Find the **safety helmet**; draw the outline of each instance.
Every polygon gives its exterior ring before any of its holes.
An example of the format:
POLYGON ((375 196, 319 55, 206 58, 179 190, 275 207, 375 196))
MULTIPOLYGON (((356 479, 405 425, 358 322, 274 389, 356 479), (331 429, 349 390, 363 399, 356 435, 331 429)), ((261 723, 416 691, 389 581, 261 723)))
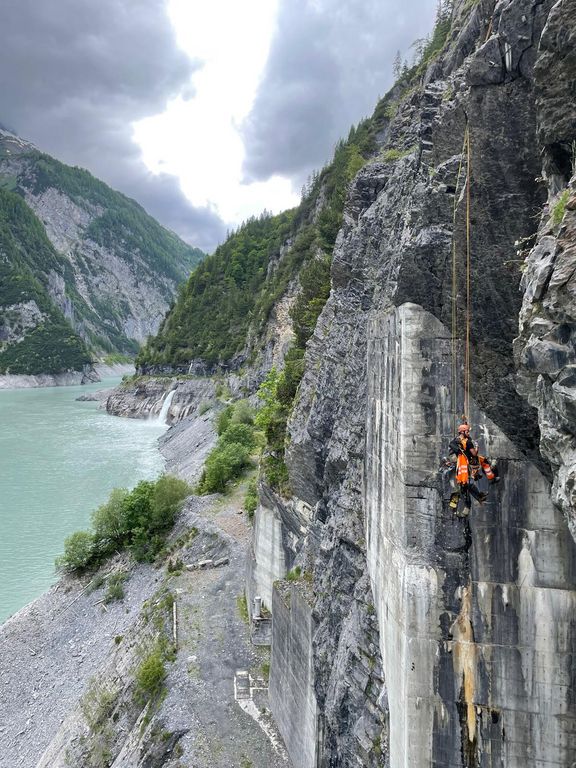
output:
POLYGON ((458 432, 459 434, 470 431, 470 427, 469 425, 464 423, 465 424, 461 424, 458 428, 458 432))

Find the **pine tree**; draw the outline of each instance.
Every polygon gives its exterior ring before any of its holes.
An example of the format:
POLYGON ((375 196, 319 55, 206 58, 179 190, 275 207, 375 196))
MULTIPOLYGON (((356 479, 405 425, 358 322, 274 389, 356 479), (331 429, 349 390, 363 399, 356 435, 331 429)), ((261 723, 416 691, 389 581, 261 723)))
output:
POLYGON ((402 68, 402 59, 400 50, 397 50, 393 63, 393 73, 395 80, 398 80, 401 74, 402 68))
POLYGON ((443 21, 449 21, 451 18, 453 10, 453 4, 454 6, 453 0, 442 0, 442 8, 441 12, 443 21))

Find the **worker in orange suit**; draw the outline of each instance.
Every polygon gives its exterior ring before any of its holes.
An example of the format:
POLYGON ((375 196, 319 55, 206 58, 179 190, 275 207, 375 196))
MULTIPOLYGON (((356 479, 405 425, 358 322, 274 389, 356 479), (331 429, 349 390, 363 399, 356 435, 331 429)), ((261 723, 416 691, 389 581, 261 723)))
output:
POLYGON ((486 500, 487 494, 478 490, 475 484, 483 472, 491 484, 499 481, 495 468, 479 453, 477 444, 470 438, 470 427, 466 422, 458 427, 458 436, 451 441, 449 445, 450 452, 456 455, 456 481, 468 507, 470 506, 470 496, 474 497, 481 505, 486 500))

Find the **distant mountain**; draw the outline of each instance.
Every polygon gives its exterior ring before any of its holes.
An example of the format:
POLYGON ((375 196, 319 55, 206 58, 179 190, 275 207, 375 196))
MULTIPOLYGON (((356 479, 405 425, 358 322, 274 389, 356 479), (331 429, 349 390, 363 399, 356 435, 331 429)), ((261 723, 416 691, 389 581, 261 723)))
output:
POLYGON ((177 287, 205 255, 201 251, 188 245, 160 225, 134 201, 113 190, 83 169, 67 166, 40 151, 7 129, 0 127, 0 372, 25 373, 54 373, 79 366, 92 355, 116 353, 133 354, 147 337, 155 332, 174 299, 177 287))

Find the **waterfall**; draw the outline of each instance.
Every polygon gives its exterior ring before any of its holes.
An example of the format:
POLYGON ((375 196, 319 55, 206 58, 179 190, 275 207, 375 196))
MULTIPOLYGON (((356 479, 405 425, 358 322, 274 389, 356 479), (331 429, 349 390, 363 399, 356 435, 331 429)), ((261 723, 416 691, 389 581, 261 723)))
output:
POLYGON ((170 406, 176 390, 171 390, 164 398, 160 412, 158 416, 158 422, 161 424, 165 424, 170 406))

